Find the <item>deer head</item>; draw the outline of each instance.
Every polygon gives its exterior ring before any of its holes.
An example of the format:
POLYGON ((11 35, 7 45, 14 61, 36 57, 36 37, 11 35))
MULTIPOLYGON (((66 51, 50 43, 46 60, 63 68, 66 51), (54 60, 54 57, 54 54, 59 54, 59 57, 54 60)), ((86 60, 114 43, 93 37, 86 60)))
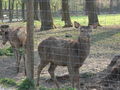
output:
POLYGON ((9 27, 9 25, 1 25, 0 28, 0 35, 2 36, 2 40, 3 40, 2 44, 5 45, 8 40, 9 29, 8 31, 9 27))
POLYGON ((80 31, 80 37, 82 37, 86 38, 84 37, 89 38, 90 37, 90 33, 91 33, 93 28, 95 27, 91 25, 92 26, 82 26, 77 22, 75 20, 74 25, 74 27, 78 30, 80 31))

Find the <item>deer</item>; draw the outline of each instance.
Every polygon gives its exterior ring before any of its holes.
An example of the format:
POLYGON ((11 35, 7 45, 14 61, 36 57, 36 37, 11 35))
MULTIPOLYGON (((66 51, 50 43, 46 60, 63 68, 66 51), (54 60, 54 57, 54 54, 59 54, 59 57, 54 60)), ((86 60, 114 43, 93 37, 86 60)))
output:
MULTIPOLYGON (((20 53, 20 48, 24 49, 25 47, 26 41, 27 33, 25 29, 21 27, 19 27, 15 29, 12 29, 8 26, 10 25, 1 25, 0 28, 1 29, 0 34, 2 37, 2 44, 5 45, 8 41, 13 49, 14 54, 17 60, 16 61, 16 70, 18 74, 19 72, 20 63, 22 55, 20 53)), ((23 53, 24 66, 25 68, 25 56, 23 53)), ((26 71, 25 69, 25 73, 26 75, 26 71)))
POLYGON ((46 65, 50 64, 50 66, 48 70, 49 74, 50 74, 51 78, 59 89, 59 84, 56 78, 54 73, 57 66, 67 66, 70 77, 71 81, 70 79, 73 89, 74 87, 78 88, 78 90, 80 89, 79 71, 80 66, 81 67, 88 56, 90 52, 90 33, 92 32, 93 26, 81 26, 78 22, 74 21, 74 26, 76 29, 80 31, 80 33, 77 40, 70 40, 62 39, 54 37, 49 37, 41 42, 38 46, 38 51, 40 58, 40 64, 38 66, 37 76, 37 80, 36 84, 38 87, 39 83, 39 80, 40 74, 42 70, 46 65))

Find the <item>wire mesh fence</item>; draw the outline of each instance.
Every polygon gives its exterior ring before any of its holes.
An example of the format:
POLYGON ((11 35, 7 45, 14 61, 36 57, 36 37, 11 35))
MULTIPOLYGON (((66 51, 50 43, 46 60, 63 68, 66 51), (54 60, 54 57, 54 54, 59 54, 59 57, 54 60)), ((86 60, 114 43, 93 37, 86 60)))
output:
MULTIPOLYGON (((111 1, 113 0, 105 0, 105 2, 99 0, 93 8, 92 11, 88 11, 93 7, 85 7, 88 6, 90 0, 85 0, 89 2, 87 3, 83 0, 74 0, 76 1, 69 0, 69 11, 64 11, 62 6, 63 2, 62 1, 46 0, 48 3, 44 3, 38 0, 36 4, 33 5, 37 6, 37 11, 35 8, 34 12, 36 21, 35 20, 34 35, 34 49, 35 61, 34 65, 35 69, 34 68, 35 74, 35 82, 41 86, 49 88, 55 88, 60 86, 60 88, 71 87, 73 86, 79 88, 78 90, 120 90, 119 72, 120 66, 119 62, 120 58, 120 20, 119 9, 118 11, 120 0, 111 1), (91 12, 93 16, 92 19, 94 23, 88 23, 91 21, 88 17, 91 12), (97 23, 94 19, 96 15, 97 13, 98 19, 97 23), (68 16, 68 14, 70 19, 65 20, 68 16), (48 10, 46 11, 49 7, 50 11, 48 10), (49 25, 53 25, 52 27, 49 25), (44 30, 49 29, 51 30, 44 30), (48 7, 45 6, 48 5, 48 7), (67 17, 66 15, 67 12, 67 17)), ((14 10, 9 10, 5 3, 9 2, 3 2, 3 6, 1 22, 0 40, 1 45, 0 52, 0 78, 10 78, 14 79, 18 81, 24 78, 23 68, 25 68, 24 59, 24 50, 18 48, 24 48, 25 41, 26 35, 26 22, 22 22, 26 20, 26 9, 23 4, 23 2, 14 2, 16 7, 12 9, 14 10), (14 58, 14 52, 21 53, 14 58), (16 73, 16 67, 20 67, 19 73, 16 73), (4 23, 9 25, 9 27, 2 27, 4 23), (9 41, 3 47, 2 43, 9 41), (17 59, 20 59, 23 58, 20 65, 20 61, 17 61, 17 59), (12 46, 12 48, 8 47, 12 46)), ((65 1, 65 5, 67 5, 65 1)))

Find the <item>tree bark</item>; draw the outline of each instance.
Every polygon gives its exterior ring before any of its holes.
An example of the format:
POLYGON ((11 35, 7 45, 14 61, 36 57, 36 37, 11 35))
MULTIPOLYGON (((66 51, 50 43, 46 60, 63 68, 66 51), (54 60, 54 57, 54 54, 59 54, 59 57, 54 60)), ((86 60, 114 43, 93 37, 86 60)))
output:
POLYGON ((34 76, 34 43, 33 45, 34 41, 33 39, 34 27, 34 5, 33 4, 34 0, 27 0, 26 6, 27 10, 27 34, 26 47, 25 52, 26 50, 26 54, 27 58, 26 56, 27 59, 25 60, 26 62, 26 68, 27 78, 30 78, 28 79, 33 80, 34 76))
POLYGON ((24 22, 25 20, 25 3, 26 2, 22 1, 22 18, 24 22))
POLYGON ((88 21, 89 21, 88 25, 92 25, 97 24, 99 26, 100 25, 99 22, 97 12, 96 8, 97 10, 96 5, 96 0, 86 0, 86 11, 88 15, 88 21))
POLYGON ((41 26, 40 30, 42 31, 45 30, 53 29, 54 27, 52 15, 50 5, 50 0, 40 0, 39 4, 40 10, 41 26))
POLYGON ((2 6, 2 0, 0 0, 0 19, 4 18, 3 17, 2 6))
POLYGON ((35 20, 39 20, 38 11, 38 7, 39 9, 38 5, 40 4, 37 3, 39 2, 35 0, 34 3, 34 18, 35 20))
POLYGON ((114 83, 116 81, 120 81, 120 55, 118 55, 114 57, 111 62, 108 66, 106 70, 108 73, 109 74, 105 76, 101 81, 103 83, 107 84, 114 83))
POLYGON ((70 17, 69 11, 69 7, 68 0, 62 0, 62 21, 66 22, 65 23, 64 27, 72 27, 72 23, 70 17))
POLYGON ((14 0, 12 0, 12 3, 11 0, 9 0, 9 21, 12 22, 14 9, 14 0))
POLYGON ((109 13, 112 13, 113 9, 113 0, 110 0, 110 9, 109 13))

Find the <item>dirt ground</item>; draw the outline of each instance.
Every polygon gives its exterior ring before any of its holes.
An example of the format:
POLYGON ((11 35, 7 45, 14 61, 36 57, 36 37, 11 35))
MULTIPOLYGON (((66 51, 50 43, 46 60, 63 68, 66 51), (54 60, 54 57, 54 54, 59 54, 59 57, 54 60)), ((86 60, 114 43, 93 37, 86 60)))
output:
MULTIPOLYGON (((103 43, 105 42, 102 36, 101 36, 98 42, 96 39, 94 39, 94 42, 92 42, 91 47, 90 55, 89 56, 80 69, 80 81, 82 90, 99 90, 99 89, 98 88, 102 87, 98 84, 97 84, 100 80, 100 79, 104 77, 108 72, 105 71, 105 70, 107 66, 110 62, 114 56, 114 55, 119 54, 118 48, 120 50, 120 43, 112 41, 113 44, 109 44, 110 42, 109 42, 103 43), (98 89, 93 89, 96 88, 98 89), (114 46, 115 45, 117 46, 114 46)), ((16 72, 15 63, 16 61, 14 56, 1 56, 0 59, 0 78, 11 78, 17 81, 20 81, 25 78, 24 73, 23 61, 21 61, 20 71, 21 72, 17 74, 16 72)), ((60 84, 61 88, 62 87, 70 86, 67 68, 65 67, 57 67, 56 72, 55 70, 56 75, 58 80, 60 84)), ((50 78, 49 74, 48 74, 47 70, 49 66, 49 65, 46 67, 45 67, 41 74, 40 79, 40 85, 45 87, 49 87, 50 88, 55 87, 55 84, 50 80, 46 80, 50 78)), ((36 52, 35 50, 35 64, 34 62, 35 70, 35 80, 36 78, 37 67, 40 61, 37 50, 36 52)), ((109 31, 112 29, 110 28, 114 29, 114 33, 114 34, 118 34, 120 30, 120 27, 116 28, 116 29, 111 27, 104 30, 105 33, 107 29, 109 31)), ((95 37, 96 33, 103 33, 103 31, 99 31, 102 29, 95 31, 94 34, 93 38, 95 38, 95 37)), ((119 90, 117 89, 102 89, 104 88, 100 89, 101 90, 119 90)), ((108 40, 109 38, 110 37, 105 37, 107 41, 108 40)), ((111 41, 114 38, 114 37, 109 36, 111 37, 111 41)), ((113 34, 113 33, 109 33, 110 35, 113 34)), ((105 35, 107 36, 107 34, 105 35)), ((120 42, 120 39, 119 40, 120 42)))

